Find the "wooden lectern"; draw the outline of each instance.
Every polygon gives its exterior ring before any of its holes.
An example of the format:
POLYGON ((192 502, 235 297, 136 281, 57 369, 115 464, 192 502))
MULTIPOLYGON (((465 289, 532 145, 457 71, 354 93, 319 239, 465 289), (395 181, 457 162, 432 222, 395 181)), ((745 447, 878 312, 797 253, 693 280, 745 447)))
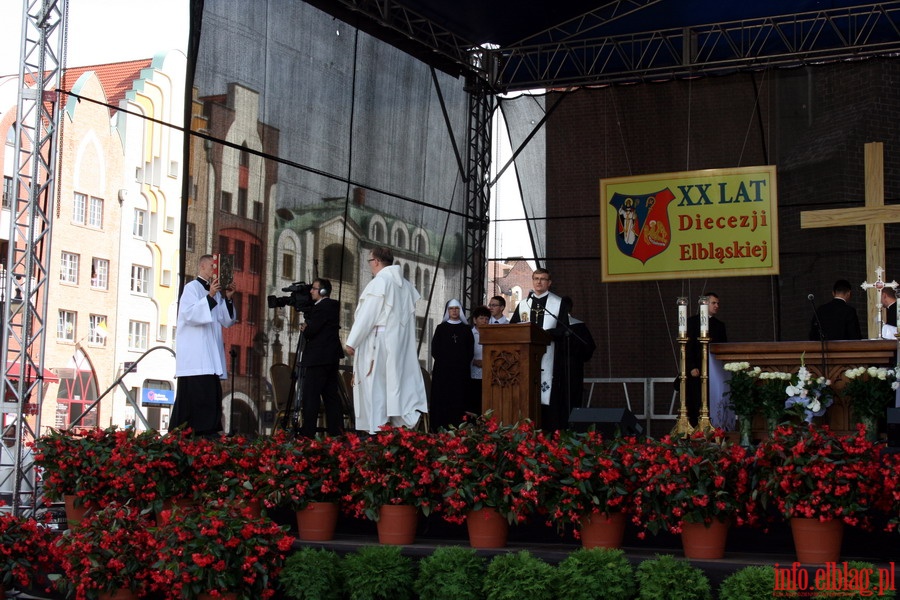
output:
POLYGON ((549 333, 531 323, 490 325, 479 328, 480 341, 483 347, 482 412, 491 410, 500 423, 510 425, 527 418, 540 427, 540 389, 541 359, 552 339, 549 333))

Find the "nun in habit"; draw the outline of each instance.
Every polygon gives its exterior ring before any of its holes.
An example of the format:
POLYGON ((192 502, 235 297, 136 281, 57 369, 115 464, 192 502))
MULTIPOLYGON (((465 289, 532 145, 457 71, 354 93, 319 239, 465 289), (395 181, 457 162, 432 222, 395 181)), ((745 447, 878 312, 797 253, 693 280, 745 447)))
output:
POLYGON ((462 312, 462 306, 458 300, 452 299, 447 304, 442 322, 436 327, 431 344, 433 363, 430 405, 431 424, 433 431, 462 423, 467 407, 471 383, 471 366, 474 350, 474 338, 471 328, 462 312))

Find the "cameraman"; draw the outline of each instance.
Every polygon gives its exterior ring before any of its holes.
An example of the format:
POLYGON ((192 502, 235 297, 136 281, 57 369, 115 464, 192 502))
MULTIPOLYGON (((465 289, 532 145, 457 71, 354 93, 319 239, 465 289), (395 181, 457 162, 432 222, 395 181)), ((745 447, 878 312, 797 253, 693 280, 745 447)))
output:
POLYGON ((334 436, 341 434, 343 420, 342 407, 338 384, 338 364, 344 355, 339 335, 340 326, 339 315, 340 306, 339 302, 330 298, 332 287, 328 279, 317 278, 311 283, 310 294, 314 303, 311 309, 304 312, 305 321, 301 326, 301 332, 305 339, 305 346, 302 352, 300 364, 302 372, 302 393, 301 397, 302 425, 299 433, 306 437, 315 437, 321 403, 324 402, 327 434, 334 436))

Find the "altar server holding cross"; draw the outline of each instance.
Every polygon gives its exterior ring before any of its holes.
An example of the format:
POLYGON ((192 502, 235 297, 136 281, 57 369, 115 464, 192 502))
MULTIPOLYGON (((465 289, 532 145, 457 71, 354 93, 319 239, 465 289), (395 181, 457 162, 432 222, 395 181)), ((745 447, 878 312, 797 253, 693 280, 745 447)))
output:
POLYGON ((877 280, 873 283, 863 282, 860 287, 867 292, 871 289, 875 289, 878 295, 878 301, 879 307, 876 313, 876 325, 875 329, 870 336, 871 339, 878 339, 882 337, 889 339, 895 339, 897 331, 897 306, 896 302, 890 303, 889 311, 893 311, 893 315, 887 315, 883 322, 888 325, 882 326, 881 309, 883 302, 883 290, 888 289, 894 290, 894 297, 899 284, 895 280, 890 283, 885 283, 883 278, 884 270, 880 265, 875 270, 877 280), (892 330, 886 330, 885 327, 892 327, 892 330))

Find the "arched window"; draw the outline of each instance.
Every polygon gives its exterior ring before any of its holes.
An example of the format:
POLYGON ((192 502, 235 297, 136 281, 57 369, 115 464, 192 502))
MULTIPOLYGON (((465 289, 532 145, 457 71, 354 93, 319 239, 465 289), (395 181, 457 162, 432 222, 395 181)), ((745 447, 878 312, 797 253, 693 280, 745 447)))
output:
POLYGON ((419 291, 421 295, 423 290, 422 285, 423 284, 422 277, 422 269, 417 266, 416 269, 415 280, 414 284, 417 291, 419 291))
MULTIPOLYGON (((96 378, 93 368, 85 354, 78 348, 71 359, 68 368, 63 370, 64 375, 61 375, 57 396, 58 403, 66 407, 66 417, 65 422, 67 428, 79 418, 87 407, 95 401, 98 395, 96 378)), ((98 423, 98 410, 93 410, 84 416, 78 423, 77 427, 96 427, 98 423)))
POLYGON ((407 263, 403 265, 403 275, 405 279, 409 280, 411 272, 410 273, 410 268, 408 263, 407 263))
POLYGON ((279 275, 283 278, 291 281, 295 281, 295 274, 296 256, 297 254, 295 241, 291 238, 286 236, 282 236, 281 254, 279 258, 281 265, 279 275))
POLYGON ((424 269, 423 272, 421 296, 428 296, 430 292, 430 287, 431 277, 429 269, 424 269))
POLYGON ((405 249, 407 246, 407 240, 406 233, 402 227, 397 227, 394 231, 394 235, 393 244, 396 248, 401 249, 405 249))
POLYGON ((426 237, 423 233, 418 233, 415 238, 415 250, 419 255, 424 255, 428 253, 428 246, 426 237))
POLYGON ((383 223, 379 222, 374 222, 371 231, 371 237, 374 242, 381 244, 385 243, 385 227, 383 223))

